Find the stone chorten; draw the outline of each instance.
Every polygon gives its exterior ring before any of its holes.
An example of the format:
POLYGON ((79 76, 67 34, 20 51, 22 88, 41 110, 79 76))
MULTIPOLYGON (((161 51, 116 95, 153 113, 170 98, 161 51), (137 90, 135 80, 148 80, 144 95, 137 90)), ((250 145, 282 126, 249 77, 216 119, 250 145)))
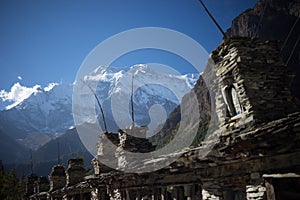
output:
POLYGON ((49 191, 49 180, 46 178, 48 177, 42 176, 40 177, 39 177, 36 183, 36 193, 46 192, 49 191))
POLYGON ((126 156, 126 151, 131 152, 147 153, 155 150, 155 145, 154 147, 150 141, 146 137, 146 135, 148 128, 147 126, 132 126, 123 130, 119 129, 118 133, 109 133, 107 132, 100 135, 97 145, 98 150, 97 152, 97 156, 92 160, 92 164, 94 169, 95 175, 99 175, 100 173, 104 173, 109 172, 113 170, 112 168, 105 165, 102 163, 109 163, 109 166, 113 166, 115 169, 119 169, 126 168, 128 163, 130 162, 126 156), (111 145, 107 145, 110 141, 111 145))
POLYGON ((278 42, 274 41, 263 42, 257 39, 245 38, 231 38, 226 40, 210 55, 216 64, 215 69, 216 77, 214 90, 216 97, 216 110, 221 129, 225 128, 226 130, 249 125, 256 125, 278 119, 296 111, 298 109, 298 105, 295 100, 291 95, 290 86, 293 76, 287 69, 280 58, 278 42))
POLYGON ((32 173, 32 175, 31 173, 28 177, 27 175, 26 189, 26 193, 25 196, 28 197, 34 194, 35 194, 36 191, 35 190, 36 187, 35 186, 37 179, 38 181, 38 177, 37 175, 32 173))
POLYGON ((136 158, 130 158, 128 157, 126 152, 132 152, 147 153, 152 151, 155 150, 155 145, 154 147, 150 141, 146 138, 146 135, 148 128, 147 126, 140 127, 138 126, 132 126, 123 130, 119 129, 119 142, 115 155, 118 161, 118 169, 124 169, 129 166, 127 165, 130 163, 134 162, 136 158))
POLYGON ((65 169, 64 167, 60 165, 57 165, 53 167, 51 172, 49 176, 50 182, 50 192, 59 189, 63 188, 66 184, 66 174, 65 169))
POLYGON ((67 181, 66 179, 67 186, 71 186, 76 184, 80 182, 84 179, 85 173, 84 162, 83 158, 77 158, 73 159, 70 159, 68 162, 68 167, 66 171, 67 173, 67 181))
POLYGON ((116 147, 119 143, 120 142, 118 134, 110 132, 103 132, 105 133, 99 135, 99 138, 97 144, 97 155, 92 159, 92 163, 94 170, 95 175, 99 175, 101 173, 106 173, 111 171, 113 169, 102 163, 110 163, 110 166, 117 166, 117 163, 114 158, 115 157, 115 153, 116 147), (113 143, 110 145, 106 145, 110 142, 113 143))

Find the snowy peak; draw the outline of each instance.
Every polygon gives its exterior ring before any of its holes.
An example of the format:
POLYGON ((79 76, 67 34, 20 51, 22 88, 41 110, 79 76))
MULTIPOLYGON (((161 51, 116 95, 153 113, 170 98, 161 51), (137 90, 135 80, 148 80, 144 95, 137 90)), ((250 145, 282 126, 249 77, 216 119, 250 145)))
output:
POLYGON ((64 105, 68 106, 71 102, 72 89, 72 85, 70 84, 60 84, 54 83, 43 89, 45 90, 40 90, 39 92, 31 94, 32 95, 16 106, 16 109, 21 110, 19 109, 24 109, 28 108, 34 110, 34 109, 38 109, 45 115, 43 116, 47 116, 49 115, 51 111, 55 111, 57 105, 64 105))
POLYGON ((51 135, 57 132, 64 132, 68 128, 73 125, 72 116, 71 103, 72 88, 72 84, 52 84, 47 87, 31 93, 30 96, 25 99, 21 102, 14 106, 9 109, 0 112, 0 129, 15 129, 17 137, 16 139, 21 139, 27 136, 27 134, 37 132, 50 134, 51 135))
POLYGON ((96 84, 98 93, 102 92, 107 87, 107 83, 109 83, 109 97, 114 93, 120 93, 121 91, 124 93, 131 93, 132 83, 134 87, 141 87, 139 86, 154 84, 164 86, 168 86, 173 85, 172 88, 177 87, 183 95, 187 93, 195 84, 200 75, 196 74, 188 74, 182 75, 174 70, 161 65, 156 64, 150 65, 139 64, 131 67, 119 68, 107 67, 101 66, 97 68, 91 73, 85 76, 84 80, 88 85, 92 86, 96 84))
POLYGON ((34 85, 33 87, 29 87, 23 86, 18 82, 16 82, 9 91, 1 90, 0 93, 0 102, 2 99, 2 104, 4 105, 6 110, 8 110, 13 108, 18 105, 22 102, 27 99, 31 96, 35 96, 39 93, 48 92, 58 85, 57 83, 51 83, 47 86, 43 88, 39 85, 34 85))
MULTIPOLYGON (((53 138, 58 134, 64 132, 74 125, 73 115, 74 107, 78 109, 78 113, 84 115, 82 123, 93 122, 88 114, 85 116, 87 108, 84 96, 91 95, 91 92, 87 86, 94 86, 97 96, 100 100, 108 123, 108 129, 115 132, 119 128, 123 128, 131 124, 130 111, 128 111, 130 103, 128 101, 130 97, 133 85, 134 92, 133 97, 136 123, 140 125, 146 125, 152 122, 148 112, 155 105, 159 105, 165 109, 166 114, 169 114, 180 102, 183 95, 190 91, 198 78, 198 75, 190 74, 182 75, 171 69, 165 69, 161 66, 135 65, 135 66, 123 68, 99 67, 73 84, 63 84, 51 83, 46 87, 42 88, 41 86, 37 85, 32 88, 25 87, 17 82, 9 92, 1 90, 0 95, 1 99, 11 103, 9 109, 0 111, 0 130, 10 130, 11 136, 20 141, 24 140, 34 134, 41 133, 53 138), (81 81, 88 85, 81 86, 86 92, 83 96, 83 100, 74 106, 74 89, 81 81), (116 99, 119 112, 116 118, 112 111, 116 99), (21 100, 16 101, 21 96, 21 100), (120 104, 125 100, 125 104, 120 104), (122 121, 121 125, 118 121, 122 121)), ((96 105, 92 109, 100 116, 96 105)), ((99 116, 97 120, 102 120, 99 116)))
POLYGON ((73 104, 73 108, 76 109, 75 114, 79 120, 75 122, 79 124, 88 123, 94 123, 96 119, 93 115, 96 105, 87 106, 85 102, 92 102, 93 96, 88 97, 92 92, 86 87, 88 86, 97 92, 97 96, 100 100, 106 116, 109 119, 106 121, 113 121, 109 129, 113 131, 128 126, 132 123, 129 109, 131 94, 133 94, 133 101, 135 109, 135 122, 139 125, 146 125, 150 123, 149 111, 151 107, 157 104, 164 108, 168 115, 180 102, 183 96, 191 90, 197 80, 199 75, 195 74, 182 75, 173 69, 157 64, 145 65, 141 64, 130 67, 122 68, 105 67, 101 66, 96 69, 82 78, 84 81, 78 81, 75 85, 79 92, 72 96, 77 100, 73 104), (118 112, 117 116, 115 113, 116 109, 118 112))

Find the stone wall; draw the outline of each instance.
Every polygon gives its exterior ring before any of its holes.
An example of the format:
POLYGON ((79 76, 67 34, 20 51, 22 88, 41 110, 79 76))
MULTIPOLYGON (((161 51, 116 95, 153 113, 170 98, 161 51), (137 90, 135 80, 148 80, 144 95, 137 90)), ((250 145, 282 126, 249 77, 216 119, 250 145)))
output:
POLYGON ((53 167, 51 172, 50 173, 49 177, 50 181, 50 191, 52 191, 63 188, 66 184, 66 174, 65 169, 64 167, 60 165, 57 165, 53 167))
POLYGON ((245 125, 250 122, 255 125, 277 119, 285 116, 290 113, 294 112, 298 109, 298 105, 295 100, 291 95, 290 89, 290 85, 292 78, 292 74, 288 72, 287 68, 280 59, 279 52, 278 43, 269 41, 265 42, 256 39, 244 38, 232 38, 225 41, 212 53, 212 57, 216 63, 216 69, 217 81, 216 83, 219 87, 216 93, 216 108, 221 125, 226 124, 226 128, 230 127, 233 129, 245 125), (233 91, 236 93, 233 96, 233 91))
POLYGON ((124 169, 128 167, 128 163, 134 162, 136 158, 129 158, 126 154, 126 152, 134 152, 145 153, 153 151, 155 149, 153 145, 146 138, 147 127, 142 127, 134 126, 124 130, 119 130, 119 140, 120 142, 117 147, 116 151, 115 156, 118 161, 118 168, 116 169, 124 169))
POLYGON ((67 175, 66 183, 68 187, 69 186, 74 185, 80 182, 81 180, 82 182, 85 175, 84 162, 85 161, 81 158, 77 158, 75 159, 70 159, 68 162, 68 167, 66 171, 67 175))
POLYGON ((48 192, 49 190, 49 182, 47 178, 47 177, 42 176, 41 178, 40 176, 37 182, 37 191, 38 193, 43 192, 48 192))
POLYGON ((203 196, 202 200, 220 200, 220 198, 216 196, 213 194, 212 194, 205 190, 202 190, 202 196, 203 196))
POLYGON ((247 199, 248 200, 266 200, 266 187, 263 185, 249 185, 246 187, 247 199))
POLYGON ((99 138, 97 144, 97 155, 93 158, 92 163, 94 170, 95 174, 98 175, 101 173, 105 173, 110 171, 112 170, 111 166, 117 167, 117 161, 114 159, 110 159, 115 157, 115 152, 117 147, 120 142, 119 138, 118 133, 106 132, 101 134, 100 133, 99 138), (109 166, 104 165, 103 163, 109 163, 109 166))
POLYGON ((257 37, 263 41, 272 40, 280 41, 281 49, 279 57, 287 64, 288 69, 293 71, 296 75, 294 79, 291 87, 293 95, 297 97, 300 101, 300 94, 299 90, 300 84, 300 43, 296 43, 300 34, 300 21, 296 24, 298 16, 300 18, 300 4, 298 0, 259 0, 252 9, 249 9, 242 13, 232 21, 232 26, 227 30, 226 34, 230 37, 257 37), (288 64, 287 62, 290 57, 288 64), (293 48, 294 52, 292 53, 293 48))
POLYGON ((137 152, 144 153, 153 151, 156 148, 152 144, 146 137, 147 127, 141 127, 135 126, 124 130, 120 129, 118 133, 104 133, 100 135, 97 145, 98 150, 97 155, 92 161, 93 166, 94 170, 97 175, 101 173, 109 172, 113 170, 112 168, 119 169, 127 167, 129 157, 126 156, 126 152, 137 152), (104 165, 107 164, 108 166, 104 165))
POLYGON ((31 175, 27 176, 26 190, 25 197, 29 197, 28 198, 32 195, 35 194, 36 190, 35 192, 35 183, 38 179, 38 176, 34 174, 29 174, 31 175))

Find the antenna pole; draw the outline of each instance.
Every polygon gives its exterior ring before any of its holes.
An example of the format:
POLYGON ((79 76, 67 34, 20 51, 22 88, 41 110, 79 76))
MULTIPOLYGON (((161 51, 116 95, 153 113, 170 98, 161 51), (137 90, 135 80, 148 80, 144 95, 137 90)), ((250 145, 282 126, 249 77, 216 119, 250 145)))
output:
POLYGON ((61 164, 60 159, 60 151, 59 138, 56 139, 57 143, 57 154, 58 158, 57 156, 58 165, 60 165, 61 164))
POLYGON ((225 33, 221 27, 213 16, 210 12, 205 5, 202 0, 199 0, 199 1, 206 12, 213 21, 214 23, 222 34, 224 38, 226 38, 226 34, 225 33))
POLYGON ((293 47, 292 52, 290 54, 288 59, 285 64, 287 66, 289 63, 291 59, 298 44, 300 40, 300 34, 294 46, 293 47))
POLYGON ((104 128, 105 132, 109 132, 107 130, 107 126, 105 118, 104 112, 99 99, 94 90, 84 81, 83 82, 91 91, 96 99, 96 100, 101 112, 104 125, 104 128))
POLYGON ((132 127, 136 126, 135 125, 134 112, 133 96, 133 91, 134 87, 133 89, 134 74, 134 70, 132 73, 132 81, 131 85, 132 83, 131 88, 131 110, 132 114, 131 112, 132 116, 132 127))
POLYGON ((30 148, 30 164, 31 174, 33 174, 33 160, 32 155, 32 151, 30 148))

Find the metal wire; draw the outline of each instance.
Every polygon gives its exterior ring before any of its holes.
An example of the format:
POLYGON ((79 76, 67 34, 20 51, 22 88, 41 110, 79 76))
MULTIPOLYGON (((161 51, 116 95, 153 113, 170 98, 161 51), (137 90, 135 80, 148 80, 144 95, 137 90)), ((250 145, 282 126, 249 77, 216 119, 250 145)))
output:
POLYGON ((293 47, 292 51, 289 56, 288 60, 286 61, 285 66, 286 64, 287 66, 290 61, 292 57, 292 55, 293 55, 296 48, 300 40, 300 33, 298 37, 298 38, 294 46, 293 47))
POLYGON ((268 3, 268 1, 266 0, 264 7, 263 12, 258 23, 256 27, 256 30, 253 36, 252 35, 252 39, 256 37, 258 33, 259 29, 262 24, 262 23, 265 13, 268 3))
POLYGON ((224 38, 226 38, 226 34, 225 33, 221 27, 210 12, 205 5, 202 0, 199 0, 199 1, 203 7, 204 9, 212 20, 213 20, 214 24, 215 24, 222 34, 224 38))
POLYGON ((294 30, 294 29, 296 26, 296 25, 298 22, 300 18, 300 16, 298 17, 297 18, 294 23, 292 27, 289 32, 289 33, 284 42, 281 48, 280 52, 281 54, 287 42, 291 35, 294 30))

